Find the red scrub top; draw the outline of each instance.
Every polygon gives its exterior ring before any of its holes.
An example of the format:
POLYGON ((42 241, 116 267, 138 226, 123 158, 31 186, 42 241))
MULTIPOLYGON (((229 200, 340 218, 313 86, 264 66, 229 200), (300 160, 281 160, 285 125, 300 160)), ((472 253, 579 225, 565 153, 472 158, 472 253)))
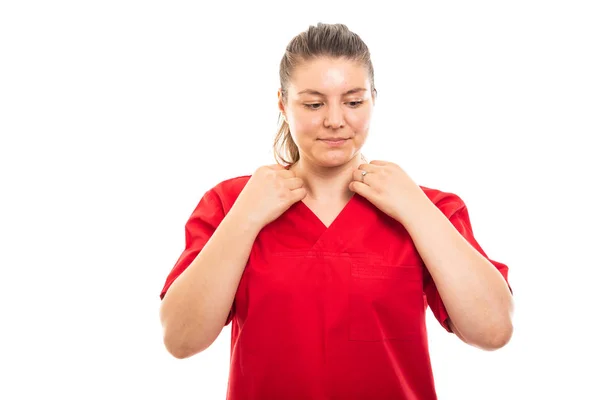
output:
MULTIPOLYGON (((230 371, 227 395, 228 400, 312 399, 427 400, 436 398, 428 347, 425 317, 427 305, 446 330, 450 331, 447 323, 448 315, 435 285, 405 228, 398 222, 380 211, 366 199, 356 193, 328 229, 303 202, 296 203, 276 220, 262 229, 255 241, 239 285, 227 324, 232 321, 230 371)), ((250 177, 244 176, 221 182, 203 196, 185 226, 186 247, 168 277, 161 293, 161 300, 171 284, 195 258, 233 204, 250 177)), ((487 257, 474 238, 466 206, 457 195, 421 187, 429 198, 476 249, 487 257)), ((508 270, 507 265, 491 260, 506 280, 508 270)))

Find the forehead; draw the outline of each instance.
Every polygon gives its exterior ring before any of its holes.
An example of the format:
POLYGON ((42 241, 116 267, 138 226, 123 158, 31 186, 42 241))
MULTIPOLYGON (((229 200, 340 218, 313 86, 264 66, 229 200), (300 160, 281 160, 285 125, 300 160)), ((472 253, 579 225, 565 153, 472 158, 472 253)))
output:
POLYGON ((324 94, 329 95, 340 94, 351 88, 362 87, 370 91, 370 83, 367 68, 359 62, 342 58, 332 58, 320 57, 313 60, 303 62, 296 67, 291 77, 290 84, 291 92, 296 93, 308 89, 315 90, 324 94))

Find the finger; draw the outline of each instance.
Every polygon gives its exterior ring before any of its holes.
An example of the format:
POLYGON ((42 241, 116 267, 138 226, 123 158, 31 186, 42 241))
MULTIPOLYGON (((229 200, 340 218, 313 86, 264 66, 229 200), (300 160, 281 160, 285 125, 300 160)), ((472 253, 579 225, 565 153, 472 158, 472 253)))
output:
POLYGON ((361 182, 356 181, 352 181, 349 186, 349 189, 354 192, 369 200, 375 195, 374 189, 373 189, 369 186, 368 185, 361 182))
POLYGON ((284 180, 284 185, 287 189, 292 190, 294 190, 300 188, 304 186, 304 182, 301 178, 295 177, 287 179, 284 180))
POLYGON ((285 170, 283 169, 285 168, 278 164, 274 164, 270 165, 263 165, 256 169, 255 173, 254 174, 266 176, 264 175, 270 175, 275 173, 281 170, 285 170))
POLYGON ((369 172, 361 170, 355 170, 353 173, 352 177, 354 181, 360 182, 362 183, 366 183, 366 180, 370 174, 369 172), (365 175, 364 172, 367 172, 365 175))
POLYGON ((362 164, 357 168, 360 170, 368 172, 375 172, 379 167, 375 165, 367 164, 362 164))
POLYGON ((306 188, 302 187, 299 188, 291 191, 291 199, 292 203, 295 203, 305 198, 307 194, 307 192, 306 188))
POLYGON ((381 160, 373 160, 369 163, 376 166, 384 166, 388 164, 389 164, 389 162, 381 160))
POLYGON ((289 170, 284 169, 282 170, 275 171, 278 176, 283 178, 286 179, 294 178, 295 177, 295 173, 294 172, 289 170))

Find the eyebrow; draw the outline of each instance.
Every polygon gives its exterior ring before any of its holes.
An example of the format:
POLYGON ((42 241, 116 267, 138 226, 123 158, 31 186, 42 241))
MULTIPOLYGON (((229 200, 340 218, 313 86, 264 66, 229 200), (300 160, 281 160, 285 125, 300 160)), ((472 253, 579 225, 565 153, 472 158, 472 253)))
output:
MULTIPOLYGON (((321 96, 325 96, 325 95, 315 90, 311 89, 306 89, 304 90, 299 92, 298 95, 305 94, 309 94, 321 96)), ((342 95, 346 96, 345 95, 357 93, 367 91, 365 90, 367 89, 358 87, 353 89, 349 90, 342 95)))

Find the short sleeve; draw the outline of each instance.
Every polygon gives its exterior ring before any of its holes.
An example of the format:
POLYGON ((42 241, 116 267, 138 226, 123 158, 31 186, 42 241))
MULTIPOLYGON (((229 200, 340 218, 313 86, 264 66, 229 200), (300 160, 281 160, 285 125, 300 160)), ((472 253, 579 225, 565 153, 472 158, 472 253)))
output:
MULTIPOLYGON (((450 214, 449 220, 458 231, 468 242, 497 268, 507 283, 512 294, 512 289, 508 283, 508 269, 507 265, 489 258, 477 241, 474 236, 469 216, 468 209, 461 199, 460 202, 450 207, 439 207, 446 215, 450 214)), ((433 280, 425 267, 424 276, 424 290, 428 304, 434 315, 439 322, 448 332, 452 332, 449 326, 448 321, 449 316, 433 280)))
MULTIPOLYGON (((167 277, 159 298, 162 300, 170 287, 174 282, 192 262, 204 247, 223 219, 225 214, 222 203, 219 197, 214 190, 208 190, 201 199, 189 218, 185 225, 185 248, 177 260, 167 277)), ((225 324, 229 323, 233 315, 233 306, 225 324)))

